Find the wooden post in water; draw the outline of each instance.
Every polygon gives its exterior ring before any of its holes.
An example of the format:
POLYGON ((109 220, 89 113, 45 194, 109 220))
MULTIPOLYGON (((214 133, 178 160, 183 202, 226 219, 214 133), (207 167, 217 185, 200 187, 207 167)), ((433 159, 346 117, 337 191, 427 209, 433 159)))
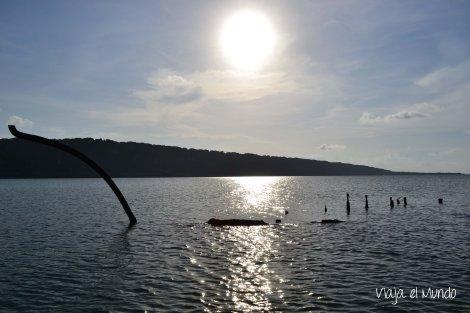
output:
POLYGON ((108 174, 95 162, 84 154, 73 148, 61 143, 57 140, 53 140, 38 136, 25 133, 18 131, 14 125, 8 125, 9 130, 13 136, 22 139, 43 144, 49 146, 56 148, 72 155, 78 158, 89 166, 105 180, 108 185, 112 190, 120 202, 123 208, 129 219, 130 226, 135 225, 137 221, 126 200, 120 190, 108 174))

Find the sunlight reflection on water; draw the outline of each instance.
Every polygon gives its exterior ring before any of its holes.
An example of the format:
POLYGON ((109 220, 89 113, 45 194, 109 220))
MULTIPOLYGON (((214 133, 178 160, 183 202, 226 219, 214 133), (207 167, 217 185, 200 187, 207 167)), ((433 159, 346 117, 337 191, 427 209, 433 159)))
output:
POLYGON ((284 212, 283 207, 277 204, 284 195, 280 191, 280 186, 279 185, 281 181, 287 179, 280 177, 234 177, 229 179, 236 183, 237 187, 232 190, 232 197, 242 199, 238 204, 237 207, 241 212, 250 213, 254 212, 259 213, 279 213, 284 212))
MULTIPOLYGON (((282 281, 270 265, 278 251, 279 243, 279 233, 272 227, 231 227, 229 228, 217 229, 215 235, 223 250, 217 252, 223 255, 227 268, 227 273, 221 277, 220 284, 225 287, 225 297, 233 303, 232 309, 245 312, 256 311, 269 311, 273 309, 271 298, 275 296, 282 300, 284 291, 277 287, 276 281, 282 281)), ((282 206, 278 208, 278 212, 273 211, 273 203, 283 195, 279 193, 279 182, 284 178, 276 177, 235 177, 226 179, 234 183, 234 187, 231 192, 231 198, 238 199, 234 209, 246 214, 256 213, 261 214, 278 214, 283 212, 282 206)), ((203 303, 206 295, 202 294, 200 299, 203 303)))
POLYGON ((273 231, 272 227, 232 227, 222 235, 222 240, 234 242, 234 249, 227 252, 227 256, 229 267, 228 269, 229 273, 228 277, 224 277, 224 283, 226 287, 227 296, 232 300, 237 310, 249 311, 256 310, 271 310, 270 295, 274 292, 272 283, 275 276, 274 272, 269 266, 274 254, 278 253, 277 246, 278 235, 273 231))

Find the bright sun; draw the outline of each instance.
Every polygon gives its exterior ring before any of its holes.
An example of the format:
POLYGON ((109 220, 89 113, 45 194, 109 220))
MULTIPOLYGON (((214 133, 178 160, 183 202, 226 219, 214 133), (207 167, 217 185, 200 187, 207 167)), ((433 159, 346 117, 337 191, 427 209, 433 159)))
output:
POLYGON ((267 62, 273 51, 276 37, 273 29, 269 21, 264 15, 254 11, 241 11, 229 17, 224 24, 220 36, 220 41, 223 53, 235 68, 242 71, 257 71, 267 62))

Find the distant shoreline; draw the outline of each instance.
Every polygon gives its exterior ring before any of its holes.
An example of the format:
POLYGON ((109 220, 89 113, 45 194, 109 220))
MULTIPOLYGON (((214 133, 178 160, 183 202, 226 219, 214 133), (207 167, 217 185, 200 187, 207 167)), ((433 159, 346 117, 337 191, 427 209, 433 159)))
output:
MULTIPOLYGON (((397 174, 393 174, 381 175, 254 175, 232 176, 111 176, 116 179, 127 178, 125 179, 132 178, 171 178, 223 178, 246 177, 373 177, 408 176, 469 176, 470 174, 460 173, 427 173, 397 174)), ((41 179, 102 179, 98 176, 94 177, 87 176, 89 177, 1 177, 0 175, 0 179, 5 180, 36 179, 40 180, 41 179)))
MULTIPOLYGON (((369 166, 289 157, 273 156, 186 148, 130 142, 119 142, 108 140, 85 138, 61 139, 57 141, 74 148, 88 156, 105 169, 112 178, 158 178, 181 177, 233 177, 266 176, 379 176, 402 175, 465 175, 460 173, 442 173, 398 172, 369 166)), ((18 139, 0 139, 0 178, 6 179, 25 178, 97 178, 98 176, 93 170, 79 160, 59 150, 36 143, 18 139)))

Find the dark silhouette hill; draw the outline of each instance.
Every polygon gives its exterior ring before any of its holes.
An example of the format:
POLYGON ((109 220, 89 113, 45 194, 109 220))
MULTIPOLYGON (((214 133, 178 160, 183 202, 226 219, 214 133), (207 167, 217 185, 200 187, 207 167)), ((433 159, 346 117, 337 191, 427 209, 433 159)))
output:
MULTIPOLYGON (((112 177, 163 177, 218 176, 302 176, 325 175, 381 175, 398 174, 391 171, 366 166, 305 159, 256 155, 182 148, 178 147, 129 142, 117 142, 109 140, 86 138, 64 139, 58 141, 76 148, 100 164, 112 177)), ((62 178, 97 177, 95 173, 79 160, 53 148, 18 139, 0 139, 0 178, 62 178)))

